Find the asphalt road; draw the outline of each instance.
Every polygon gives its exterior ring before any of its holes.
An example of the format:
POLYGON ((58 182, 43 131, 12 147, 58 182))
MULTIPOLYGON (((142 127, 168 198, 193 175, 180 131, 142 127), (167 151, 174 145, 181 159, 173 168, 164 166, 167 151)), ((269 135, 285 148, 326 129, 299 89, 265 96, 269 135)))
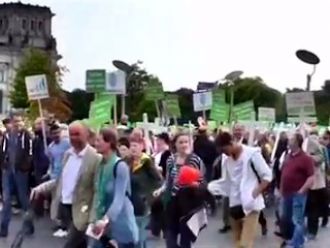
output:
MULTIPOLYGON (((61 248, 64 240, 62 239, 52 237, 51 223, 47 218, 36 221, 36 232, 33 237, 26 238, 21 248, 61 248)), ((217 231, 221 224, 217 217, 213 217, 209 222, 208 228, 203 231, 198 241, 195 245, 195 248, 231 248, 232 246, 230 233, 224 235, 219 233, 217 231)), ((273 227, 272 225, 274 221, 271 214, 268 214, 269 231, 268 236, 264 237, 258 231, 258 236, 256 240, 255 248, 278 248, 280 245, 280 241, 273 234, 273 227)), ((330 228, 322 228, 316 241, 308 242, 305 247, 308 248, 330 248, 330 228)), ((20 218, 21 217, 15 216, 11 224, 10 231, 10 236, 6 239, 0 239, 0 248, 10 248, 10 244, 21 225, 20 218)), ((149 248, 165 248, 164 242, 161 240, 149 240, 149 248)))

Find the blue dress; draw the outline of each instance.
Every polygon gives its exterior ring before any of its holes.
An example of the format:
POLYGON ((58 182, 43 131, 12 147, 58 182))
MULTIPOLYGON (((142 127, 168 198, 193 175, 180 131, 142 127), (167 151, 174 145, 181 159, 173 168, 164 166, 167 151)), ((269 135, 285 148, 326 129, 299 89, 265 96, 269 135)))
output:
MULTIPOLYGON (((107 231, 107 235, 110 239, 114 240, 118 243, 120 247, 124 247, 130 244, 136 244, 138 241, 138 229, 135 218, 134 213, 134 209, 131 201, 128 196, 131 194, 129 167, 124 161, 120 161, 117 166, 116 173, 116 177, 114 177, 114 173, 112 173, 108 181, 106 188, 107 195, 105 208, 107 209, 106 214, 109 219, 109 226, 107 231)), ((95 241, 95 245, 89 247, 100 247, 99 243, 95 241)))

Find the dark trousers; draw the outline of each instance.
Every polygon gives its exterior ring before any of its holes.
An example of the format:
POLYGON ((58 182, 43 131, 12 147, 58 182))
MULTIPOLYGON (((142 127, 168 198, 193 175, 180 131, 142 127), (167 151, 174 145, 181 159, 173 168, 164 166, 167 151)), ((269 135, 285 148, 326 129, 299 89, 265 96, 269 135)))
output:
POLYGON ((64 248, 87 248, 87 242, 85 234, 85 231, 81 231, 77 230, 75 226, 72 224, 69 230, 68 236, 64 246, 64 248))
POLYGON ((166 248, 191 248, 192 244, 192 235, 187 225, 183 224, 179 224, 176 226, 169 226, 167 227, 166 236, 166 248), (178 243, 178 238, 180 237, 179 246, 178 243))
POLYGON ((61 222, 61 224, 60 228, 64 230, 69 230, 69 229, 72 224, 72 205, 62 204, 60 204, 59 213, 59 218, 61 222))
POLYGON ((7 170, 2 170, 2 179, 3 201, 3 209, 1 215, 1 221, 0 228, 2 232, 7 233, 9 225, 11 218, 11 203, 12 195, 14 191, 15 187, 16 187, 18 195, 19 200, 24 211, 27 211, 29 207, 28 184, 28 173, 23 172, 19 171, 14 171, 10 169, 5 169, 7 170))
POLYGON ((67 239, 64 245, 64 248, 87 248, 87 242, 85 234, 85 231, 79 231, 74 225, 72 221, 72 207, 71 205, 61 204, 60 207, 60 215, 64 224, 66 227, 70 226, 69 228, 68 235, 67 239))
POLYGON ((151 217, 150 221, 149 228, 154 236, 160 236, 161 231, 165 232, 164 231, 165 227, 164 212, 164 208, 161 198, 157 199, 152 203, 151 212, 151 217))
POLYGON ((263 211, 261 211, 259 215, 259 220, 258 221, 261 226, 267 226, 267 220, 266 219, 263 211))
POLYGON ((319 217, 322 217, 325 212, 327 212, 328 206, 327 193, 326 188, 321 188, 323 189, 311 190, 309 191, 307 199, 307 204, 306 208, 307 216, 307 224, 308 232, 313 235, 317 235, 318 231, 319 223, 319 217))

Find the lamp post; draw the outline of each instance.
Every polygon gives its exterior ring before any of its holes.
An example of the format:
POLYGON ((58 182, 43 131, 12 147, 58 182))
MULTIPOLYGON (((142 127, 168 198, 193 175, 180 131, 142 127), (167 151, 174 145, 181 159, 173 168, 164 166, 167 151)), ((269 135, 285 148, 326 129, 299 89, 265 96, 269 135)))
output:
POLYGON ((311 74, 307 74, 307 80, 306 87, 306 91, 310 91, 310 88, 312 77, 315 74, 316 70, 316 65, 320 63, 320 61, 319 57, 315 54, 309 51, 305 50, 299 50, 295 52, 298 59, 305 63, 313 65, 313 69, 311 74))
MULTIPOLYGON (((116 68, 120 70, 125 72, 126 73, 126 77, 125 82, 127 87, 127 85, 128 81, 134 69, 134 68, 125 62, 118 60, 113 60, 112 63, 116 68)), ((125 114, 126 106, 125 98, 125 94, 124 92, 121 96, 121 117, 124 117, 126 113, 125 114)))
POLYGON ((230 101, 229 118, 229 123, 231 126, 231 124, 233 120, 233 116, 234 98, 234 81, 238 79, 243 73, 243 71, 242 71, 236 70, 238 71, 233 71, 226 75, 224 79, 225 80, 229 83, 230 89, 230 101))

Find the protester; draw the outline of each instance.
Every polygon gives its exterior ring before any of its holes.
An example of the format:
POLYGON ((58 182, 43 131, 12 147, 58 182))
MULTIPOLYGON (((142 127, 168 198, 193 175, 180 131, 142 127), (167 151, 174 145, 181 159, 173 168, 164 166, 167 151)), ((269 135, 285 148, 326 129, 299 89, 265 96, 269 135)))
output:
MULTIPOLYGON (((16 189, 18 198, 23 211, 27 211, 29 207, 29 200, 28 196, 29 186, 29 173, 31 172, 32 146, 32 140, 28 131, 25 130, 22 116, 18 114, 14 114, 12 118, 12 127, 5 132, 0 148, 0 161, 2 173, 3 209, 1 213, 0 234, 0 238, 8 237, 8 230, 11 217, 11 201, 14 188, 16 189)), ((31 226, 30 234, 32 234, 33 230, 31 226)))
POLYGON ((144 147, 144 141, 143 137, 136 133, 134 133, 129 137, 130 145, 130 150, 131 158, 129 164, 131 170, 132 190, 132 194, 131 198, 134 206, 134 210, 137 222, 139 229, 139 242, 136 248, 147 248, 147 227, 150 221, 150 213, 152 201, 152 195, 153 191, 160 187, 161 183, 161 175, 160 173, 153 164, 151 158, 146 154, 142 152, 144 147))
POLYGON ((172 201, 168 204, 167 216, 169 220, 167 228, 172 229, 177 229, 180 236, 180 245, 177 244, 177 240, 173 239, 170 247, 174 247, 191 248, 193 243, 197 240, 198 234, 196 235, 194 231, 198 233, 206 226, 207 222, 206 209, 208 203, 211 207, 213 213, 215 210, 215 200, 205 186, 200 184, 201 175, 198 169, 188 165, 183 165, 178 175, 178 185, 180 186, 175 196, 173 196, 172 201), (187 223, 193 218, 205 219, 196 227, 192 227, 187 223), (197 228, 197 230, 192 230, 192 228, 197 228))
POLYGON ((311 156, 314 162, 314 183, 308 193, 306 206, 307 218, 307 222, 308 236, 309 240, 315 240, 318 232, 319 223, 319 219, 328 208, 327 192, 326 187, 325 162, 325 156, 324 158, 323 148, 319 141, 317 133, 311 132, 309 136, 305 141, 307 142, 306 147, 306 153, 311 156))
MULTIPOLYGON (((70 143, 69 139, 61 135, 61 127, 56 123, 50 126, 50 133, 52 141, 48 147, 48 154, 50 162, 50 167, 48 173, 50 179, 57 180, 60 178, 62 171, 62 163, 65 153, 70 147, 70 143)), ((58 237, 62 237, 67 235, 67 226, 61 224, 61 221, 65 223, 65 220, 59 220, 60 223, 57 226, 56 230, 52 236, 58 237)), ((55 191, 51 192, 52 198, 56 197, 55 196, 55 191)), ((55 201, 52 202, 55 203, 55 201)))
MULTIPOLYGON (((170 203, 173 197, 179 189, 179 185, 177 183, 177 177, 179 173, 182 166, 187 165, 198 169, 201 171, 201 175, 204 175, 204 165, 202 161, 196 154, 192 152, 192 148, 190 144, 190 138, 189 134, 183 133, 178 133, 173 140, 175 153, 167 159, 167 173, 165 181, 162 187, 154 192, 154 196, 157 197, 164 193, 163 197, 165 206, 165 210, 167 213, 167 207, 170 203)), ((166 242, 167 248, 175 247, 176 241, 178 236, 180 232, 179 227, 179 223, 176 225, 167 226, 166 235, 166 242)), ((203 182, 203 177, 201 179, 203 182)))
POLYGON ((314 185, 314 163, 311 157, 306 154, 302 149, 303 141, 304 141, 303 137, 299 132, 292 135, 289 141, 289 146, 290 152, 286 158, 283 165, 281 179, 282 211, 281 232, 285 240, 289 240, 285 243, 289 247, 299 248, 303 246, 304 242, 304 216, 308 190, 314 185))
POLYGON ((52 190, 56 190, 52 212, 52 218, 57 219, 57 214, 60 214, 60 219, 67 221, 66 225, 69 229, 68 237, 64 245, 64 248, 82 248, 87 247, 85 232, 91 216, 91 212, 94 194, 94 188, 96 172, 100 159, 100 158, 95 149, 88 144, 88 130, 84 125, 79 122, 72 122, 69 127, 70 142, 72 147, 66 152, 63 161, 63 167, 61 175, 57 180, 53 179, 38 186, 32 190, 31 195, 32 200, 36 196, 40 194, 50 193, 52 190))
POLYGON ((206 181, 209 182, 212 180, 213 176, 213 163, 217 156, 216 148, 214 142, 210 140, 208 135, 207 132, 207 127, 202 126, 199 129, 195 140, 193 149, 196 154, 201 158, 205 166, 205 173, 206 181))
POLYGON ((130 155, 130 145, 129 140, 125 137, 121 137, 120 139, 119 137, 118 144, 118 149, 119 155, 121 158, 126 160, 129 159, 130 155))
MULTIPOLYGON (((96 149, 103 157, 98 169, 95 193, 94 198, 94 207, 93 211, 95 215, 93 229, 103 232, 105 236, 107 236, 109 240, 115 240, 117 243, 119 248, 134 248, 136 243, 138 242, 138 229, 135 218, 133 206, 130 199, 131 195, 131 188, 129 168, 124 160, 120 159, 116 154, 117 144, 117 138, 115 133, 110 129, 102 129, 96 140, 96 149)), ((91 248, 103 247, 101 243, 95 240, 91 240, 90 245, 91 248)))
POLYGON ((260 211, 265 207, 264 200, 262 196, 262 193, 271 181, 272 177, 270 168, 262 157, 260 149, 256 148, 251 148, 234 142, 233 137, 227 132, 220 134, 218 141, 218 143, 222 150, 228 157, 223 166, 226 174, 223 178, 221 188, 225 195, 229 196, 230 213, 235 245, 236 248, 245 247, 250 248, 254 247, 254 240, 260 211))

